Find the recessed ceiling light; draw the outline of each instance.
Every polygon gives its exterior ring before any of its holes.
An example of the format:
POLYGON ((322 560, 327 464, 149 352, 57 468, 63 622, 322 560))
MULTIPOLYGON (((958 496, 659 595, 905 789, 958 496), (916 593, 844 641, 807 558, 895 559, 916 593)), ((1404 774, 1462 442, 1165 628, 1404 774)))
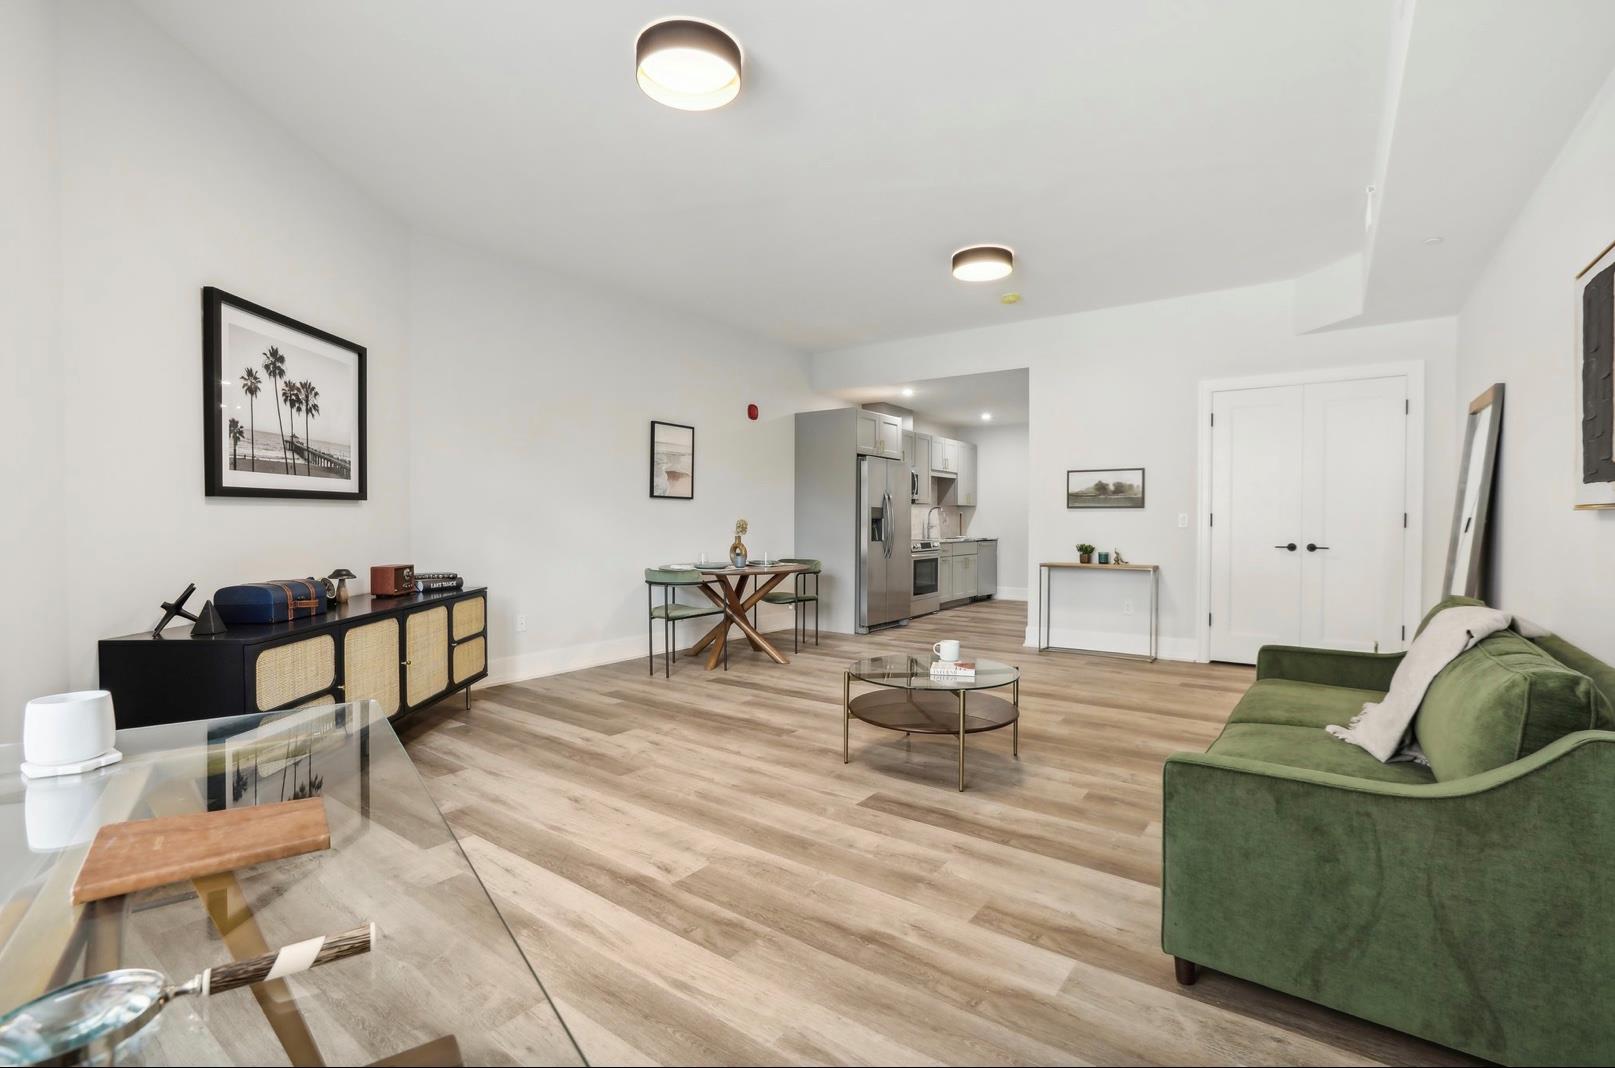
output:
POLYGON ((916 391, 911 387, 905 387, 901 389, 901 395, 904 397, 913 397, 916 391))
POLYGON ((993 415, 989 412, 982 412, 980 417, 982 421, 991 421, 993 415))
POLYGON ((735 99, 740 89, 742 66, 741 49, 735 38, 714 24, 691 18, 673 18, 654 23, 640 32, 636 48, 636 72, 639 86, 652 100, 680 110, 703 111, 718 108, 735 99))
POLYGON ((1008 276, 1013 270, 1013 251, 1005 246, 984 245, 964 248, 954 253, 952 259, 952 274, 958 280, 974 282, 998 280, 1008 276))
POLYGON ((1444 238, 1438 234, 1425 238, 1424 243, 1432 246, 1441 244, 1444 240, 1444 238))

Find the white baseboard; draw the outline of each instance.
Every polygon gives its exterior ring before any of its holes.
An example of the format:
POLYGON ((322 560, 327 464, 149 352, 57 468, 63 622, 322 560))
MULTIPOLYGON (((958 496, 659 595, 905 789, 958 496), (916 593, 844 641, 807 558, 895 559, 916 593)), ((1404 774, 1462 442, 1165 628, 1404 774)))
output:
MULTIPOLYGON (((522 653, 491 659, 487 676, 472 688, 482 688, 529 680, 647 656, 646 631, 634 635, 522 653)), ((788 642, 793 618, 790 610, 772 607, 758 617, 764 633, 783 631, 788 642)), ((675 647, 682 652, 717 621, 714 617, 680 624, 675 647)), ((663 649, 662 636, 658 627, 654 648, 659 657, 663 649)), ((731 631, 731 640, 739 640, 739 631, 731 631)))
MULTIPOLYGON (((1147 655, 1148 645, 1147 637, 1136 633, 1106 632, 1055 627, 1049 632, 1049 641, 1052 646, 1101 652, 1147 655)), ((1193 638, 1162 636, 1158 638, 1157 655, 1159 659, 1194 662, 1198 659, 1197 641, 1193 638)), ((1038 629, 1035 623, 1025 630, 1025 645, 1034 648, 1038 646, 1038 629)))
POLYGON ((993 597, 998 600, 1025 602, 1029 600, 1029 590, 1024 588, 999 587, 993 597))

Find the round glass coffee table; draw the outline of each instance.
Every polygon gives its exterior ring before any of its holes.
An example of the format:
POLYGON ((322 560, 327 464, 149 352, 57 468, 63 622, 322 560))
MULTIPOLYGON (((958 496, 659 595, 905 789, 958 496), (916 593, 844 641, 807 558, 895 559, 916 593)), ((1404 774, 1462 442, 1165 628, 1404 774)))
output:
POLYGON ((957 735, 958 790, 965 790, 965 735, 1012 727, 1012 753, 1018 760, 1019 668, 995 661, 977 658, 975 677, 934 677, 930 672, 932 659, 901 655, 886 655, 857 660, 844 672, 844 763, 850 762, 850 724, 853 717, 875 726, 911 734, 957 735), (875 685, 881 689, 853 696, 851 689, 854 680, 875 685), (1011 700, 978 692, 1010 686, 1011 700))

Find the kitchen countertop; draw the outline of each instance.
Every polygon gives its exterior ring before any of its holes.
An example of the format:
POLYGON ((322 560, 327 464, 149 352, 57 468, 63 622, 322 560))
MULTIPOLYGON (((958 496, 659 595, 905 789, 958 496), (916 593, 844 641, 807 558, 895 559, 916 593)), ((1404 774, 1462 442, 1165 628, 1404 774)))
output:
POLYGON ((948 544, 964 542, 995 542, 999 539, 995 537, 953 537, 941 539, 943 544, 948 544))

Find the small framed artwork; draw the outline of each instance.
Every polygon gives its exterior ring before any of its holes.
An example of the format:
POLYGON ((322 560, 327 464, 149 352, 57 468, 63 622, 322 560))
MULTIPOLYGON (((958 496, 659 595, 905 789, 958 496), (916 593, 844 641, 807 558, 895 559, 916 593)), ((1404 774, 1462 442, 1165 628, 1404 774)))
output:
POLYGON ((1615 509, 1615 244, 1611 245, 1577 275, 1575 307, 1577 326, 1571 378, 1574 407, 1570 420, 1574 435, 1573 505, 1578 509, 1615 509))
POLYGON ((1095 469, 1067 470, 1066 505, 1068 509, 1105 508, 1143 508, 1145 504, 1145 469, 1095 469))
POLYGON ((650 473, 650 498, 693 499, 694 443, 694 427, 659 421, 651 421, 650 473))
POLYGON ((207 496, 366 500, 366 348, 212 287, 205 287, 203 293, 205 479, 207 496))

